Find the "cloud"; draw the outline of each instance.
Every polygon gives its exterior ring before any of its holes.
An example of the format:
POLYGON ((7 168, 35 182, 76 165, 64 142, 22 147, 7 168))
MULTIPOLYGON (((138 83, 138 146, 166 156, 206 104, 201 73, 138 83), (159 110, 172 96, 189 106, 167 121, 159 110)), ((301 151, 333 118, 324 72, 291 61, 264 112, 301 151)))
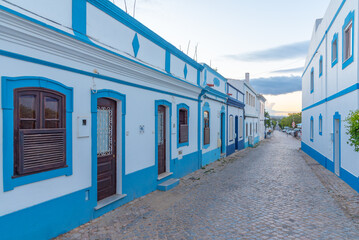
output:
POLYGON ((240 61, 254 62, 259 61, 269 61, 284 60, 296 58, 301 57, 305 57, 307 53, 309 46, 309 41, 302 41, 304 42, 299 42, 267 49, 256 51, 246 53, 242 54, 228 55, 226 57, 234 59, 240 61))
POLYGON ((297 68, 283 69, 270 72, 272 73, 299 73, 297 72, 302 73, 304 69, 303 67, 299 67, 297 68))
POLYGON ((302 81, 300 76, 277 76, 279 77, 262 78, 252 79, 250 82, 254 89, 258 92, 262 94, 273 95, 278 95, 290 93, 298 91, 301 91, 302 87, 301 85, 302 81))

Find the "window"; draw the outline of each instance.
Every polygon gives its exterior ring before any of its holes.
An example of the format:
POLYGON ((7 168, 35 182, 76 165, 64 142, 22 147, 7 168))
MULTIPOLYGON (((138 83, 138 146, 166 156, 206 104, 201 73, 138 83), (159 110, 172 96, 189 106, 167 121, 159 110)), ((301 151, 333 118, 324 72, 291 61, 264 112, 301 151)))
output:
POLYGON ((61 168, 67 167, 66 162, 66 132, 65 119, 66 115, 65 96, 58 92, 41 88, 21 88, 14 91, 15 104, 14 109, 14 176, 21 176, 61 168))
POLYGON ((246 123, 246 137, 248 137, 248 123, 246 123))
POLYGON ((312 141, 313 143, 314 137, 314 121, 313 117, 311 117, 310 124, 310 141, 312 141))
POLYGON ((351 52, 352 46, 352 24, 350 23, 347 27, 344 32, 344 61, 348 60, 352 55, 352 50, 351 52))
POLYGON ((332 53, 332 67, 334 67, 338 61, 338 34, 336 34, 338 33, 334 34, 332 42, 331 55, 332 53))
POLYGON ((188 143, 189 140, 188 139, 189 135, 188 130, 188 111, 186 108, 182 108, 180 109, 179 110, 179 122, 178 126, 179 130, 179 143, 188 143))
POLYGON ((314 91, 314 68, 312 68, 310 78, 310 93, 313 93, 314 91))
POLYGON ((234 116, 230 115, 229 120, 229 141, 233 141, 234 136, 232 135, 234 135, 233 130, 234 132, 233 123, 233 117, 234 116))
POLYGON ((354 32, 353 28, 354 24, 354 11, 353 11, 349 13, 344 22, 342 33, 343 35, 343 57, 342 62, 343 60, 342 69, 343 69, 353 62, 354 58, 353 59, 354 48, 353 44, 354 38, 354 32))
POLYGON ((322 116, 320 113, 319 120, 319 135, 322 135, 322 125, 323 127, 322 120, 322 116))
POLYGON ((208 111, 204 111, 204 116, 203 114, 204 120, 204 145, 206 145, 210 144, 210 126, 209 117, 209 113, 208 111))
POLYGON ((323 56, 320 56, 319 65, 319 77, 321 77, 323 72, 323 56))

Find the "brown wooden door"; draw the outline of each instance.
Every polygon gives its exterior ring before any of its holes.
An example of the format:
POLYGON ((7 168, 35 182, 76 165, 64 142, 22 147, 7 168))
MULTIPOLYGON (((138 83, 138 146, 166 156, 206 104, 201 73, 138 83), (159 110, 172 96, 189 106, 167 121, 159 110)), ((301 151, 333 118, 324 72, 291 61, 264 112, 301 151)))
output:
POLYGON ((157 130, 158 138, 158 174, 160 174, 166 172, 166 108, 163 106, 159 106, 158 109, 158 123, 157 121, 158 126, 157 130))
POLYGON ((97 179, 98 197, 98 201, 108 197, 112 195, 116 194, 116 126, 116 102, 110 99, 104 98, 99 98, 97 104, 97 179))

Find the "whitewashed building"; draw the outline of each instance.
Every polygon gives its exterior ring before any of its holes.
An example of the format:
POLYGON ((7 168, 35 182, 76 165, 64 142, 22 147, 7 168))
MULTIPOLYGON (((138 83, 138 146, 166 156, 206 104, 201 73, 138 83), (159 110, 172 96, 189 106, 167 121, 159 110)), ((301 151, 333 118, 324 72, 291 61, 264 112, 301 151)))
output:
POLYGON ((316 20, 309 49, 304 72, 302 78, 303 105, 302 114, 302 150, 308 154, 329 170, 333 172, 356 190, 359 191, 359 153, 355 152, 353 147, 347 144, 348 136, 346 132, 344 121, 351 110, 357 110, 359 106, 359 94, 358 61, 359 51, 358 38, 359 34, 358 27, 358 0, 332 0, 323 18, 316 20))
POLYGON ((236 150, 240 150, 244 149, 244 123, 245 125, 244 116, 244 94, 240 88, 242 87, 239 81, 233 81, 229 80, 227 84, 227 93, 228 97, 227 104, 227 146, 227 155, 233 154, 236 150))
POLYGON ((233 85, 243 92, 244 96, 244 105, 245 103, 244 112, 244 148, 251 147, 260 142, 264 137, 264 128, 265 130, 264 123, 265 125, 264 118, 264 108, 266 99, 261 95, 257 93, 255 89, 251 86, 250 81, 250 77, 249 73, 246 73, 245 80, 241 80, 229 79, 228 82, 233 85))
POLYGON ((226 104, 228 95, 226 94, 227 90, 227 79, 207 65, 203 64, 204 68, 203 77, 201 84, 203 90, 199 98, 202 102, 201 106, 202 108, 201 113, 204 120, 198 123, 201 125, 200 130, 202 132, 201 136, 202 152, 202 166, 204 166, 226 156, 226 121, 227 115, 226 104))
POLYGON ((226 147, 226 79, 207 66, 199 64, 136 20, 107 0, 72 0, 50 1, 0 0, 0 75, 1 79, 0 146, 0 239, 48 239, 68 231, 134 199, 158 189, 167 190, 177 185, 179 178, 225 155, 226 147))

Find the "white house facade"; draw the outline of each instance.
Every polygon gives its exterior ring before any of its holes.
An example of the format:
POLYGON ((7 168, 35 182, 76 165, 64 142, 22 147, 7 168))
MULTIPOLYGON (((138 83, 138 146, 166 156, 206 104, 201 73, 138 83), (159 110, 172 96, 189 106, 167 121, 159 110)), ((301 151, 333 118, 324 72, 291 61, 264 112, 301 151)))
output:
POLYGON ((358 192, 359 190, 359 183, 358 179, 359 175, 359 153, 355 152, 353 147, 347 144, 348 137, 345 127, 345 120, 351 110, 357 110, 359 106, 358 56, 359 56, 358 33, 358 1, 352 0, 332 0, 323 18, 316 21, 302 79, 303 102, 302 117, 302 126, 303 130, 302 143, 302 150, 308 154, 329 170, 333 172, 345 181, 358 192))

